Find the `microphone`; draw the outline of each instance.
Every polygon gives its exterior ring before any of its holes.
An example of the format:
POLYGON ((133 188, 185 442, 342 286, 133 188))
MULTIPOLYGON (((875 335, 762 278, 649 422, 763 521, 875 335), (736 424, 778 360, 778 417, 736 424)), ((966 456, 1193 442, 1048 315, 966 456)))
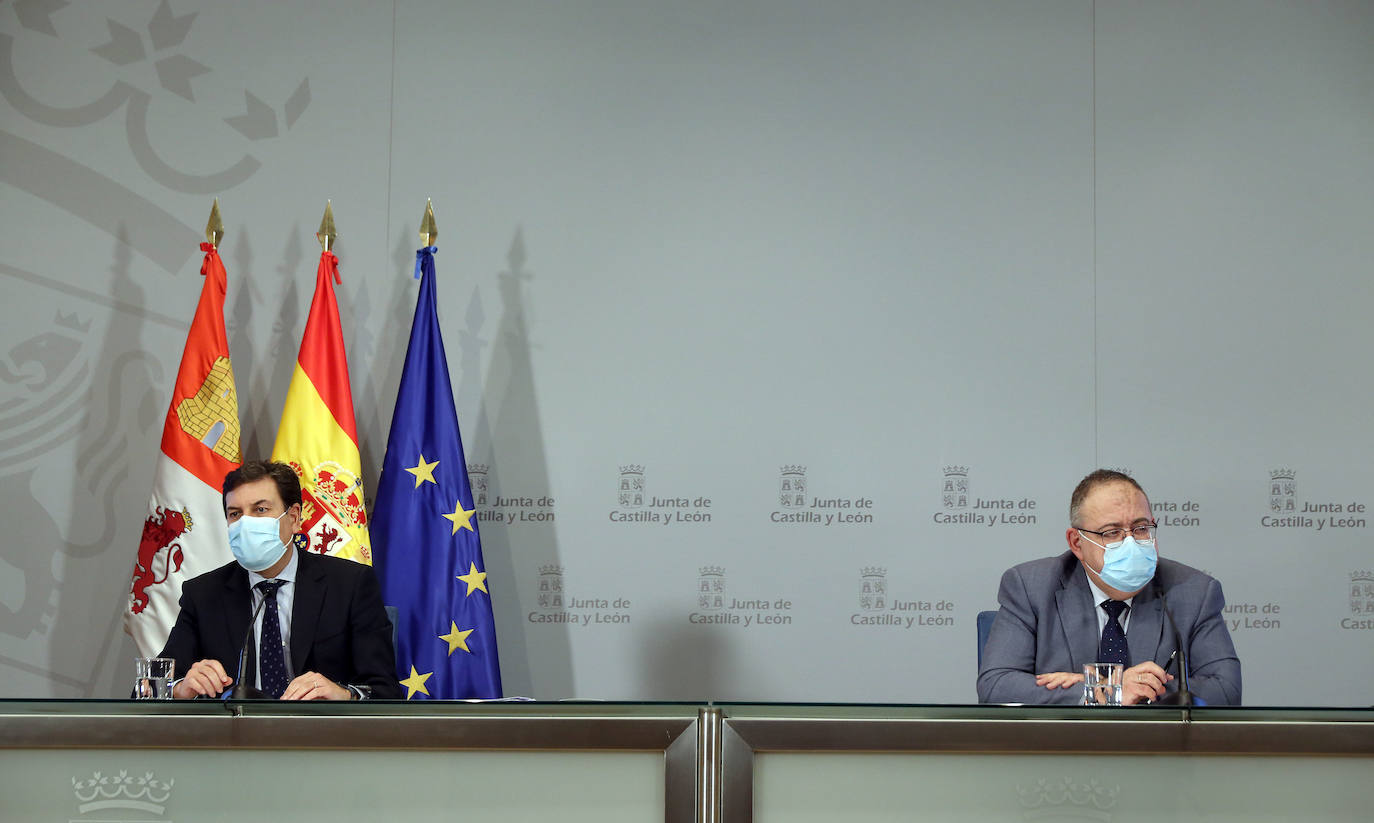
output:
POLYGON ((1157 705, 1171 705, 1190 706, 1194 705, 1194 698, 1188 687, 1188 654, 1181 634, 1167 602, 1162 586, 1156 577, 1156 590, 1164 612, 1173 631, 1176 644, 1176 656, 1179 661, 1179 689, 1174 692, 1168 692, 1163 696, 1153 702, 1157 705))
MULTIPOLYGON (((246 633, 240 651, 236 681, 231 690, 226 690, 223 699, 241 700, 246 699, 272 699, 271 696, 245 681, 243 674, 245 661, 249 644, 253 639, 255 622, 265 606, 267 600, 265 596, 250 616, 246 633)), ((256 660, 256 647, 253 654, 256 660)))

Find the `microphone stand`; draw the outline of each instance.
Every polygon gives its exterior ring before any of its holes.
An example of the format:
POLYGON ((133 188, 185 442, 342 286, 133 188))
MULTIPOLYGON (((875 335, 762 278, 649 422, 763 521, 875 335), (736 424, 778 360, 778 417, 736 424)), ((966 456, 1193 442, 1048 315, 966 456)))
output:
MULTIPOLYGON (((249 648, 253 641, 255 621, 264 608, 266 601, 265 596, 251 615, 239 657, 239 663, 236 681, 232 688, 224 693, 223 699, 230 700, 261 699, 274 699, 253 685, 249 684, 244 676, 245 659, 249 648)), ((256 670, 257 648, 253 644, 254 673, 256 670)))
POLYGON ((1188 655, 1176 622, 1167 603, 1162 586, 1156 578, 1156 589, 1164 612, 1172 628, 1176 643, 1177 657, 1179 664, 1179 681, 1180 687, 1177 691, 1168 693, 1154 702, 1158 705, 1176 705, 1186 707, 1193 706, 1194 700, 1188 685, 1188 655))

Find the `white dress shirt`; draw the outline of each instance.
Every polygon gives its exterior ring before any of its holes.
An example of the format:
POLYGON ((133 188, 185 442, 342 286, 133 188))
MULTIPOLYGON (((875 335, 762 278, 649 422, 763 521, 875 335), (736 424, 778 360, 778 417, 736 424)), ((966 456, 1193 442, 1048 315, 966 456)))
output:
MULTIPOLYGON (((266 578, 256 572, 249 571, 248 576, 251 598, 250 606, 254 614, 266 596, 256 587, 259 582, 271 579, 285 581, 276 592, 277 611, 282 641, 282 652, 286 665, 287 679, 288 683, 298 674, 292 671, 290 647, 292 606, 294 602, 295 582, 299 561, 299 557, 293 546, 291 560, 275 578, 266 578)), ((257 613, 254 624, 255 647, 261 656, 262 613, 257 613)), ((261 666, 255 666, 255 686, 261 689, 261 666)))

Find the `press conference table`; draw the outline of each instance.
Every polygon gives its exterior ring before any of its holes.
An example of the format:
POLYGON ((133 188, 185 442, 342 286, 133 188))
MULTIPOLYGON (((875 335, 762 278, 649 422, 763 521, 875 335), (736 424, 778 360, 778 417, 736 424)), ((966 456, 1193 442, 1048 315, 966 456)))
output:
POLYGON ((221 821, 255 819, 338 823, 345 820, 658 821, 822 821, 915 820, 1008 821, 1361 820, 1374 819, 1374 709, 1144 707, 1121 709, 974 706, 580 702, 530 703, 401 702, 315 703, 86 700, 2 700, 0 704, 0 821, 221 821))

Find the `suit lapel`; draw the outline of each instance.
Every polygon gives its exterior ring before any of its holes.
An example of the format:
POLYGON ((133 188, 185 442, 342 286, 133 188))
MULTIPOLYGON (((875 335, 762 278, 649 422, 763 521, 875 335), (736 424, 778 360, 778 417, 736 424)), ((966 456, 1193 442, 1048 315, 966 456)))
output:
POLYGON ((1085 663, 1094 662, 1097 655, 1100 634, 1095 608, 1085 574, 1081 569, 1078 561, 1074 557, 1072 564, 1066 572, 1061 589, 1056 594, 1057 605, 1064 645, 1070 652, 1070 671, 1079 672, 1085 663))
POLYGON ((1153 586, 1148 586, 1134 596, 1127 631, 1127 639, 1132 667, 1148 660, 1153 660, 1163 666, 1166 661, 1156 659, 1161 646, 1164 626, 1161 601, 1155 595, 1153 586))
POLYGON ((305 671, 306 658, 312 645, 326 590, 324 573, 312 555, 306 551, 301 551, 297 572, 295 597, 293 602, 290 645, 291 649, 292 676, 297 676, 305 671))
POLYGON ((233 659, 238 659, 245 642, 245 637, 250 625, 251 609, 251 599, 246 571, 236 565, 231 572, 225 582, 225 590, 224 627, 227 647, 232 650, 233 659))

